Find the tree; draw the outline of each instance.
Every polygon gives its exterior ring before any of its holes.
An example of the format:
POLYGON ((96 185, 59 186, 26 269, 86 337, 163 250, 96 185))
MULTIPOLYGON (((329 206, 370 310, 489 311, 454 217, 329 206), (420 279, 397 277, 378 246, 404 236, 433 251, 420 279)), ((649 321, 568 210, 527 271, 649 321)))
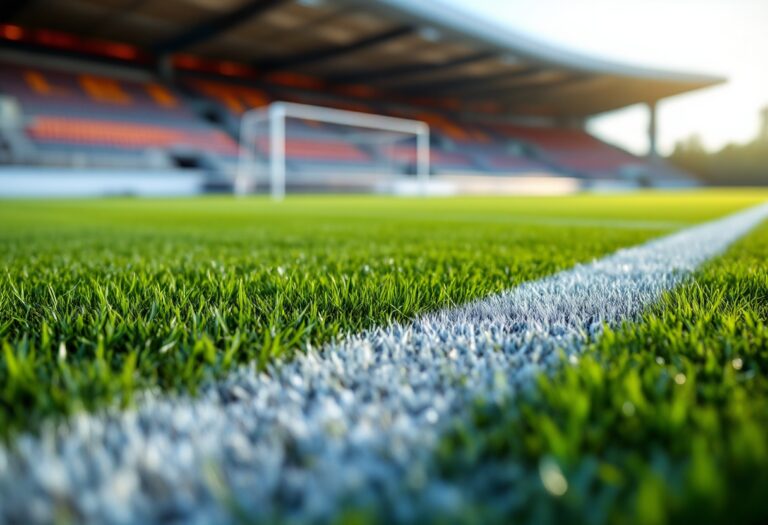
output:
POLYGON ((694 134, 684 140, 677 143, 673 152, 669 159, 672 164, 699 177, 704 183, 714 185, 768 185, 768 107, 761 111, 762 123, 759 134, 752 142, 745 144, 728 144, 718 152, 708 152, 704 146, 700 136, 694 134))

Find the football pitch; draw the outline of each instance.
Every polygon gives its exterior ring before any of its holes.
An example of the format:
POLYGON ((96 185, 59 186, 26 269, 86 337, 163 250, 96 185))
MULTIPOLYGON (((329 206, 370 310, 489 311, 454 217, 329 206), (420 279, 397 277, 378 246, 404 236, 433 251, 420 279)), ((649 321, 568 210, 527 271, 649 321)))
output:
POLYGON ((713 191, 555 197, 408 199, 349 196, 291 196, 284 202, 224 197, 164 200, 111 199, 0 202, 0 511, 0 522, 339 522, 612 523, 731 522, 757 523, 768 520, 768 279, 768 229, 751 210, 768 200, 767 191, 713 191))

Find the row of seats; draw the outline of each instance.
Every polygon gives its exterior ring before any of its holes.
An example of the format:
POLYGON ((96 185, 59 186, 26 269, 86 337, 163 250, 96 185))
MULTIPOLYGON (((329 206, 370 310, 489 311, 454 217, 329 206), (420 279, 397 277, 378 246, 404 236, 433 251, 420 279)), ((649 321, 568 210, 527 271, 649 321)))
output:
MULTIPOLYGON (((349 143, 341 140, 312 140, 291 138, 286 140, 285 153, 287 158, 306 161, 315 161, 338 162, 364 164, 373 161, 371 155, 349 143)), ((259 140, 258 149, 266 155, 269 147, 269 140, 265 138, 259 140)))
POLYGON ((220 130, 184 130, 154 125, 104 121, 80 118, 67 118, 40 116, 33 119, 26 129, 30 137, 36 141, 48 143, 75 144, 132 150, 188 148, 198 148, 224 155, 235 155, 237 149, 233 140, 220 130))
MULTIPOLYGON (((213 154, 230 163, 237 156, 236 125, 245 110, 264 106, 277 99, 420 120, 427 122, 432 130, 431 166, 438 172, 514 173, 535 171, 597 177, 613 177, 627 166, 640 164, 640 160, 581 131, 492 124, 465 124, 444 115, 424 110, 382 107, 355 101, 340 101, 318 94, 277 93, 231 82, 186 77, 174 89, 156 82, 140 82, 81 72, 70 72, 0 63, 0 94, 10 95, 19 103, 26 118, 25 132, 31 141, 38 144, 141 152, 150 149, 168 150, 185 148, 213 154), (190 104, 191 99, 219 112, 220 127, 200 117, 190 104)), ((307 164, 360 166, 385 160, 409 171, 416 162, 415 141, 404 141, 394 146, 379 146, 345 138, 345 128, 316 122, 292 120, 285 151, 288 161, 307 164)), ((267 155, 268 143, 260 139, 256 150, 267 155)))

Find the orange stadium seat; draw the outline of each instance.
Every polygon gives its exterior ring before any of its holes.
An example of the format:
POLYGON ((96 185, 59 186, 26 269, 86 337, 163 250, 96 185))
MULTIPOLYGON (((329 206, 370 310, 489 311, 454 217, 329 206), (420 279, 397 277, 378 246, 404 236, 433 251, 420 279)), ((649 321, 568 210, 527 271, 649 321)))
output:
POLYGON ((270 103, 270 98, 262 91, 254 88, 231 84, 201 80, 195 80, 190 83, 190 86, 201 94, 211 98, 220 103, 230 111, 235 114, 239 114, 248 109, 264 106, 270 103))
POLYGON ((130 105, 133 101, 131 97, 122 87, 119 81, 113 79, 98 77, 91 75, 80 75, 79 80, 80 84, 87 95, 96 102, 101 102, 120 105, 130 105))

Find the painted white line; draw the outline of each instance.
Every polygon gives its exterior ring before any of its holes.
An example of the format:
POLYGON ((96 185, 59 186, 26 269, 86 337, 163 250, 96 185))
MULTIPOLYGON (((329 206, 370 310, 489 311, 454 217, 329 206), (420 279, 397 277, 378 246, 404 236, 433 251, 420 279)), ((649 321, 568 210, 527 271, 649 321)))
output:
POLYGON ((463 307, 426 316, 410 324, 373 330, 274 366, 268 376, 246 367, 204 390, 198 399, 147 396, 136 411, 77 416, 66 426, 46 429, 40 438, 25 436, 17 440, 14 451, 0 449, 0 522, 47 523, 62 514, 79 523, 214 523, 231 521, 231 505, 264 520, 277 517, 313 521, 331 516, 345 503, 368 506, 396 521, 409 521, 428 508, 444 509, 460 500, 460 492, 429 476, 430 456, 447 422, 464 414, 473 397, 507 396, 535 373, 557 362, 559 348, 574 358, 589 338, 598 335, 604 322, 612 325, 635 317, 694 270, 768 216, 766 205, 638 246, 463 307))

